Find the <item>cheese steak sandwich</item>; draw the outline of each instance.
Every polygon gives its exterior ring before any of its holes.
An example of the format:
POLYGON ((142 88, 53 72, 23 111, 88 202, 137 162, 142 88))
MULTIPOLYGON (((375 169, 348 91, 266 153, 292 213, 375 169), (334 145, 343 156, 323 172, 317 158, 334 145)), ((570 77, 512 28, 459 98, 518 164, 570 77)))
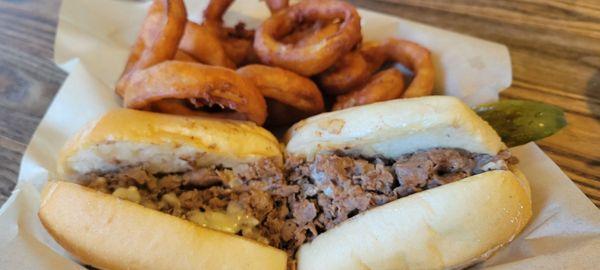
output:
POLYGON ((286 134, 288 185, 300 187, 300 191, 287 198, 296 224, 295 236, 299 249, 296 255, 299 269, 449 269, 465 267, 484 259, 497 249, 510 241, 524 228, 531 216, 531 203, 528 183, 522 174, 513 167, 516 162, 493 129, 467 106, 455 98, 443 95, 381 102, 318 115, 298 122, 286 134))
POLYGON ((287 213, 278 210, 291 191, 284 183, 283 158, 280 144, 272 134, 253 123, 219 119, 184 117, 122 109, 108 113, 84 129, 66 144, 59 157, 58 173, 62 181, 50 182, 44 190, 39 215, 41 222, 58 243, 82 262, 103 269, 286 269, 287 257, 285 252, 270 246, 280 232, 269 229, 281 227, 287 213))
POLYGON ((49 233, 67 250, 84 263, 103 269, 301 269, 440 269, 465 267, 484 259, 512 239, 524 228, 531 216, 531 205, 528 182, 514 166, 518 161, 510 153, 492 128, 463 103, 452 97, 435 96, 381 102, 318 115, 296 123, 286 134, 285 161, 280 144, 273 135, 252 123, 230 120, 174 116, 123 109, 110 112, 84 129, 66 144, 59 157, 58 174, 62 181, 51 182, 44 191, 39 216, 49 233))

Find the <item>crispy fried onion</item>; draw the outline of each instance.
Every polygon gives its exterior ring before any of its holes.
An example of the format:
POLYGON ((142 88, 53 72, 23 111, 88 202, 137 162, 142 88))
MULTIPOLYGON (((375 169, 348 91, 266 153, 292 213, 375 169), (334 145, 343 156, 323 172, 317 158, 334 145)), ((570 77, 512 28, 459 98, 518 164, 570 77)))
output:
POLYGON ((175 55, 180 40, 183 34, 187 17, 185 6, 182 0, 155 0, 151 6, 146 17, 136 40, 133 46, 124 70, 116 86, 116 91, 118 95, 123 96, 126 84, 128 79, 135 71, 144 69, 164 61, 172 59, 175 55))
POLYGON ((249 54, 253 36, 253 32, 246 30, 243 23, 241 23, 232 28, 224 26, 222 17, 234 0, 211 0, 203 13, 204 21, 201 25, 190 21, 186 25, 185 32, 179 46, 181 50, 191 55, 199 61, 204 64, 226 67, 233 69, 245 59, 247 54, 249 54))
POLYGON ((226 53, 233 62, 237 65, 241 65, 253 63, 258 63, 258 58, 256 55, 252 46, 252 39, 234 38, 230 38, 222 43, 224 49, 226 53))
POLYGON ((318 81, 321 88, 328 94, 341 94, 363 88, 366 82, 384 63, 389 61, 400 63, 412 71, 413 75, 412 81, 402 97, 415 97, 428 95, 432 94, 435 77, 434 70, 429 51, 418 44, 409 41, 396 39, 391 38, 382 44, 364 44, 358 49, 344 56, 337 64, 318 76, 318 81))
POLYGON ((198 62, 195 58, 181 50, 177 50, 173 60, 181 61, 186 62, 198 62))
POLYGON ((351 107, 382 101, 400 98, 404 91, 404 83, 403 74, 393 67, 379 72, 372 76, 364 86, 345 94, 337 96, 332 110, 339 110, 351 107))
POLYGON ((234 69, 236 65, 225 51, 222 41, 214 32, 215 30, 204 24, 202 25, 192 22, 187 22, 184 35, 179 45, 180 50, 192 56, 200 62, 205 64, 230 68, 234 69))
POLYGON ((264 63, 284 68, 305 76, 311 76, 321 72, 333 65, 339 58, 347 53, 362 39, 360 23, 360 18, 355 8, 350 4, 335 0, 305 0, 297 4, 293 5, 274 14, 266 20, 262 24, 257 30, 254 42, 254 48, 260 59, 264 63), (331 34, 324 37, 315 42, 307 44, 286 43, 281 40, 286 36, 292 34, 297 27, 305 23, 314 23, 318 21, 331 22, 340 22, 339 29, 331 34))
POLYGON ((400 63, 411 70, 414 74, 411 82, 403 96, 405 98, 417 97, 430 95, 433 91, 435 76, 435 72, 429 51, 425 48, 411 41, 396 39, 389 39, 384 46, 390 60, 400 63))
POLYGON ((205 22, 216 22, 220 24, 224 23, 223 22, 223 17, 225 13, 233 2, 235 0, 211 0, 208 4, 203 13, 203 17, 205 22))
MULTIPOLYGON (((245 24, 240 22, 233 27, 224 27, 223 16, 233 2, 233 0, 211 0, 208 5, 203 14, 204 22, 200 25, 192 23, 186 31, 180 47, 191 54, 201 62, 206 64, 222 66, 232 68, 239 65, 258 62, 258 58, 254 52, 252 45, 254 37, 254 31, 245 28, 245 24)), ((287 1, 266 1, 272 12, 287 7, 287 1)))
POLYGON ((281 40, 282 43, 289 44, 294 44, 297 46, 305 46, 317 43, 330 36, 336 33, 339 29, 340 25, 340 21, 333 21, 329 22, 325 21, 318 21, 314 23, 308 23, 302 24, 295 28, 295 30, 288 35, 283 37, 281 40))
POLYGON ((269 116, 267 123, 271 125, 282 125, 292 123, 302 118, 319 113, 324 111, 324 102, 321 93, 315 84, 309 79, 292 72, 280 68, 254 64, 245 66, 236 71, 242 77, 253 83, 265 97, 268 103, 269 116), (292 113, 281 113, 281 111, 294 112, 292 113), (288 108, 286 111, 282 107, 288 108))
POLYGON ((359 49, 358 48, 342 57, 339 61, 330 68, 316 77, 319 85, 327 94, 336 95, 346 93, 366 83, 369 79, 383 64, 387 58, 385 48, 379 44, 374 42, 362 43, 359 49))
POLYGON ((267 114, 266 103, 260 92, 253 84, 248 82, 230 69, 187 62, 167 61, 144 70, 132 74, 125 93, 124 102, 125 106, 130 108, 188 115, 203 115, 210 114, 210 116, 252 121, 260 125, 264 124, 267 114))

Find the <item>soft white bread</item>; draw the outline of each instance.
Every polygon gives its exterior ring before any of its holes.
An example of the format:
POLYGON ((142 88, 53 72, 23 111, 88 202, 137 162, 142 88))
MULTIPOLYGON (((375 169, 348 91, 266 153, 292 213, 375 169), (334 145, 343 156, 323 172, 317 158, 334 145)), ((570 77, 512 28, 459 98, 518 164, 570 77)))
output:
POLYGON ((401 99, 350 108, 314 116, 296 123, 286 135, 288 153, 312 160, 316 154, 323 152, 341 151, 347 154, 369 157, 376 155, 394 159, 403 154, 434 147, 459 148, 473 152, 494 155, 505 147, 500 138, 491 127, 465 104, 455 97, 445 96, 431 96, 419 98, 401 99))
POLYGON ((83 174, 94 171, 110 171, 122 166, 143 165, 152 172, 163 172, 168 173, 188 170, 195 166, 220 165, 226 167, 232 167, 239 164, 252 162, 262 158, 271 158, 281 164, 282 158, 281 148, 276 138, 268 131, 250 122, 196 117, 186 117, 123 109, 118 109, 109 112, 82 130, 67 143, 59 155, 58 172, 61 177, 68 179, 74 179, 83 174))
POLYGON ((498 170, 484 173, 436 188, 414 194, 362 213, 320 235, 311 242, 302 246, 297 254, 298 270, 339 269, 349 270, 358 269, 449 269, 467 266, 487 257, 495 250, 511 240, 524 228, 532 214, 528 182, 509 171, 498 170))
POLYGON ((84 263, 103 269, 145 269, 266 269, 286 269, 287 255, 282 251, 245 238, 204 228, 179 218, 172 216, 71 183, 61 181, 48 183, 42 195, 42 202, 38 215, 43 225, 59 244, 84 263))

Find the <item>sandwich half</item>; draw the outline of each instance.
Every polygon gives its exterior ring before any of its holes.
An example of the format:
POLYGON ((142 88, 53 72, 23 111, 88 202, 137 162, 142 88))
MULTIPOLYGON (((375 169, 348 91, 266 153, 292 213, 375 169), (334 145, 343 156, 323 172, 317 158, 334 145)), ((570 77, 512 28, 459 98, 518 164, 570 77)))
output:
POLYGON ((287 184, 300 187, 300 191, 287 199, 296 224, 295 239, 303 239, 296 242, 298 269, 450 269, 465 267, 484 259, 501 246, 509 242, 525 227, 531 216, 531 202, 528 181, 513 167, 517 160, 512 156, 493 129, 467 106, 456 98, 444 96, 427 97, 389 101, 318 115, 298 122, 286 134, 286 168, 289 173, 287 184))
POLYGON ((278 232, 270 229, 284 223, 285 213, 278 210, 288 194, 282 169, 283 158, 280 144, 272 134, 253 123, 218 119, 176 116, 122 109, 117 109, 108 113, 82 130, 66 144, 59 157, 58 172, 61 181, 49 182, 43 193, 39 216, 41 222, 54 239, 81 262, 102 269, 286 269, 287 257, 285 252, 270 246, 278 232))

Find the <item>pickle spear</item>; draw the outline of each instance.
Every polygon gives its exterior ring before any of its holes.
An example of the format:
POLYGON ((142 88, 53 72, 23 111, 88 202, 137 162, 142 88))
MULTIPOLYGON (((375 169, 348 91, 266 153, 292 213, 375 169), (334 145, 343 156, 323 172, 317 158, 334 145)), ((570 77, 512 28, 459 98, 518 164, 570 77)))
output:
POLYGON ((554 134, 564 127, 567 123, 562 109, 556 106, 537 102, 521 100, 502 100, 498 102, 482 104, 474 108, 477 114, 489 123, 501 137, 505 144, 510 147, 520 145, 547 137, 554 134))

